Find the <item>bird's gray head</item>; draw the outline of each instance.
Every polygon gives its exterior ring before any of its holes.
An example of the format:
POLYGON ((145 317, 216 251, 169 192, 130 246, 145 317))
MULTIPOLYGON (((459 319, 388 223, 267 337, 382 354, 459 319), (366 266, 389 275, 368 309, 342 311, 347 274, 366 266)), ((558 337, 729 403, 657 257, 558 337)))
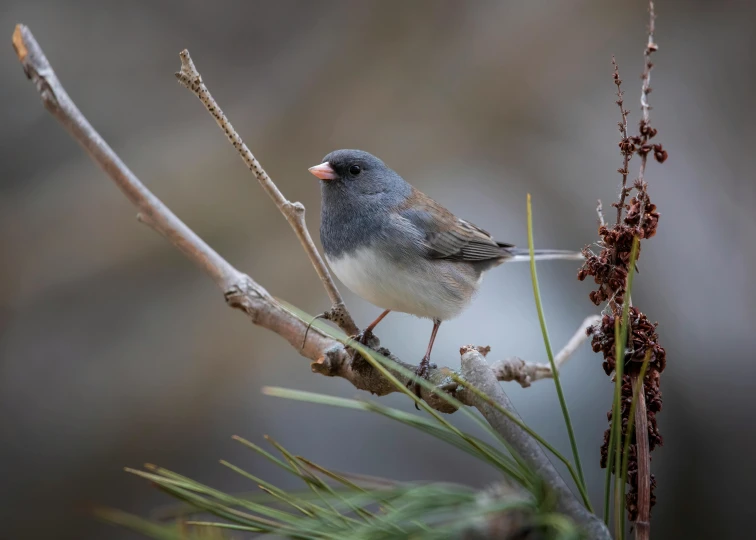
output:
POLYGON ((412 189, 399 175, 384 164, 379 158, 360 150, 343 149, 331 152, 323 158, 323 163, 309 169, 311 173, 321 179, 321 188, 324 204, 333 204, 340 200, 344 203, 358 202, 362 205, 400 203, 412 189))
POLYGON ((333 256, 365 244, 380 235, 389 217, 390 210, 404 203, 412 192, 412 188, 394 171, 389 168, 378 158, 366 152, 358 150, 337 150, 325 156, 322 163, 309 169, 311 173, 320 179, 322 200, 321 217, 321 239, 327 254, 333 256))

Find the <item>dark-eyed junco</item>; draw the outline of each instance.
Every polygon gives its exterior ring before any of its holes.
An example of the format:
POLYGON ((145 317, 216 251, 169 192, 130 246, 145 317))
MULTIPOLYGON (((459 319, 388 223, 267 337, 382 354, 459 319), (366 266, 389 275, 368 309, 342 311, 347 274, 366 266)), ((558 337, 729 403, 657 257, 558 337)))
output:
MULTIPOLYGON (((361 150, 337 150, 325 156, 322 163, 308 170, 321 180, 322 205, 320 234, 327 261, 335 274, 348 288, 366 300, 386 310, 361 334, 364 342, 378 323, 391 311, 403 312, 433 320, 433 328, 427 350, 418 369, 419 376, 427 375, 432 347, 441 322, 459 315, 477 292, 486 271, 507 261, 529 259, 528 249, 516 249, 514 245, 495 241, 488 232, 465 220, 458 218, 448 210, 412 186, 375 156, 361 150)), ((579 252, 551 250, 536 250, 537 259, 583 259, 579 252)))

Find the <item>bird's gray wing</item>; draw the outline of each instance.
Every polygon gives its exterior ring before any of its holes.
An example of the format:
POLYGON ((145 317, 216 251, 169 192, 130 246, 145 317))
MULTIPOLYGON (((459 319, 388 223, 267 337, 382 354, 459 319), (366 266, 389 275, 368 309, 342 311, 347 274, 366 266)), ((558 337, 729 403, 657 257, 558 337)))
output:
POLYGON ((513 245, 495 241, 488 232, 469 222, 458 218, 447 209, 414 189, 413 193, 399 209, 399 215, 419 230, 423 238, 423 244, 429 256, 438 259, 472 262, 479 262, 503 259, 512 256, 508 251, 513 245))

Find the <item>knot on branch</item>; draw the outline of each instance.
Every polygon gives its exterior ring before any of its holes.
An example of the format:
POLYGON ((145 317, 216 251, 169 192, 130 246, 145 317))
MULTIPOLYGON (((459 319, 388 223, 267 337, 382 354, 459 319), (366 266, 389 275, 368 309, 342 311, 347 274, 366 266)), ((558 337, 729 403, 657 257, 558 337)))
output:
POLYGON ((343 375, 344 364, 349 361, 350 358, 344 347, 340 344, 334 344, 323 352, 322 356, 310 364, 312 372, 331 377, 343 375))
POLYGON ((224 292, 224 297, 227 304, 231 307, 245 312, 252 320, 255 323, 259 312, 258 300, 271 304, 277 303, 275 299, 263 288, 246 275, 240 274, 237 280, 229 287, 224 292))
POLYGON ((57 86, 57 79, 46 57, 25 25, 17 24, 12 37, 12 43, 17 56, 28 79, 33 81, 46 107, 51 110, 59 107, 58 99, 53 86, 57 86))
POLYGON ((181 84, 199 96, 200 91, 202 90, 203 82, 201 75, 196 69, 190 55, 188 50, 186 48, 180 52, 181 65, 181 71, 175 73, 175 76, 181 84))
POLYGON ((282 208, 287 214, 298 217, 303 218, 305 213, 305 208, 303 204, 299 202, 292 202, 287 200, 283 203, 282 208))
MULTIPOLYGON (((534 379, 536 379, 536 370, 544 367, 533 364, 528 364, 523 359, 516 357, 512 357, 507 359, 494 362, 491 367, 498 381, 514 381, 520 384, 524 388, 529 387, 534 379)), ((545 369, 551 374, 550 368, 546 365, 545 369)))
MULTIPOLYGON (((354 335, 358 334, 357 329, 349 312, 343 302, 337 302, 320 316, 325 319, 334 323, 342 329, 353 327, 355 330, 354 335)), ((368 344, 372 347, 377 346, 377 342, 370 341, 368 344)), ((373 339, 377 341, 377 337, 373 339)))

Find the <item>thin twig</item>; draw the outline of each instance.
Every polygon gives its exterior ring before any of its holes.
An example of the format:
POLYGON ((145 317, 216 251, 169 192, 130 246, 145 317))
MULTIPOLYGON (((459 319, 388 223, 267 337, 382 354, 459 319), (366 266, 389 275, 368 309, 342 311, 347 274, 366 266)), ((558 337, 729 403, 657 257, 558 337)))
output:
MULTIPOLYGON (((517 357, 513 357, 491 363, 491 369, 498 380, 503 382, 514 381, 518 383, 524 388, 529 387, 533 382, 547 378, 553 378, 553 371, 549 364, 527 362, 517 357)), ((558 370, 561 370, 562 366, 589 336, 586 330, 590 327, 600 323, 601 319, 600 315, 591 315, 583 321, 569 341, 554 357, 554 362, 558 370)))
POLYGON ((642 84, 641 107, 643 120, 649 122, 649 112, 651 108, 648 102, 648 96, 651 91, 650 82, 651 72, 653 68, 653 64, 651 61, 651 55, 658 50, 658 45, 654 42, 655 24, 655 14, 653 1, 649 1, 649 15, 648 38, 647 44, 644 52, 645 64, 642 79, 642 84))
POLYGON ((326 318, 333 321, 349 335, 356 335, 359 331, 346 307, 342 298, 327 268, 310 235, 305 222, 305 208, 301 203, 289 201, 281 192, 246 145, 216 102, 207 88, 193 62, 188 50, 184 50, 180 53, 181 63, 181 71, 174 74, 181 84, 195 94, 214 118, 217 124, 224 132, 246 165, 254 174, 265 191, 269 195, 291 226, 315 269, 332 303, 331 310, 326 313, 326 318))
POLYGON ((226 291, 243 280, 243 275, 204 242, 141 183, 89 123, 69 97, 29 29, 23 25, 17 25, 12 38, 14 48, 28 78, 34 82, 41 96, 44 107, 58 120, 99 166, 103 169, 139 212, 140 221, 148 225, 171 242, 191 260, 214 279, 217 285, 226 291))
POLYGON ((633 152, 633 145, 628 141, 627 120, 628 110, 624 109, 623 91, 621 89, 621 85, 622 81, 619 77, 619 69, 615 58, 613 55, 612 62, 614 69, 613 76, 614 82, 617 87, 617 98, 616 103, 621 111, 621 120, 618 124, 621 133, 620 150, 623 156, 623 167, 617 171, 622 175, 621 189, 617 205, 617 225, 621 224, 622 214, 625 205, 625 198, 629 191, 627 187, 627 180, 629 172, 628 168, 633 152))
POLYGON ((603 206, 602 202, 599 198, 596 210, 598 217, 598 221, 600 226, 604 226, 607 224, 606 223, 603 210, 603 206))
POLYGON ((585 478, 570 416, 560 381, 559 374, 553 353, 547 328, 540 294, 534 254, 534 247, 532 217, 531 195, 527 193, 527 222, 528 244, 530 255, 530 270, 535 302, 547 355, 553 374, 555 388, 563 415, 576 467, 581 483, 585 486, 585 478))
MULTIPOLYGON (((648 422, 646 408, 645 392, 641 391, 635 413, 638 499, 637 497, 638 512, 635 531, 636 540, 648 540, 650 536, 650 511, 651 499, 650 476, 650 454, 648 436, 648 422)), ((654 1, 649 1, 649 14, 648 41, 644 52, 645 64, 642 79, 641 108, 642 112, 641 131, 648 133, 650 119, 649 112, 648 95, 651 91, 650 80, 652 68, 651 55, 659 48, 654 41, 655 23, 654 1)), ((642 152, 638 181, 642 190, 645 185, 644 177, 648 152, 642 152)), ((640 208, 638 230, 642 232, 645 212, 646 197, 640 197, 640 208)), ((630 379, 635 383, 636 375, 630 379)), ((639 381, 642 390, 643 381, 639 381)))
MULTIPOLYGON (((640 99, 642 116, 641 123, 641 135, 643 139, 640 154, 641 160, 637 182, 641 190, 645 190, 645 173, 649 149, 646 144, 649 138, 648 134, 650 127, 650 106, 648 101, 648 97, 651 91, 650 83, 653 66, 651 59, 651 55, 658 50, 658 45, 654 42, 655 22, 655 14, 653 1, 649 1, 649 13, 648 40, 644 52, 644 69, 642 75, 642 90, 640 99)), ((645 209, 646 197, 639 197, 640 203, 640 207, 638 229, 642 231, 645 214, 645 209)))
MULTIPOLYGON (((222 291, 228 304, 246 313, 253 323, 276 333, 285 339, 300 355, 311 360, 312 371, 324 375, 342 377, 358 388, 381 396, 397 391, 396 387, 364 362, 354 365, 353 356, 344 344, 347 336, 337 337, 338 331, 313 325, 303 346, 302 339, 313 317, 271 296, 264 288, 250 277, 236 269, 200 238, 148 189, 120 159, 85 118, 67 94, 30 30, 25 25, 17 25, 12 41, 25 73, 32 80, 40 94, 44 106, 104 171, 137 209, 139 219, 167 239, 187 257, 209 275, 222 291)), ((428 380, 440 389, 447 389, 452 370, 445 367, 431 369, 428 380)), ((455 412, 446 402, 425 391, 422 396, 431 407, 442 412, 455 412)), ((415 372, 415 366, 388 355, 400 366, 411 372, 415 372)), ((406 383, 409 379, 398 374, 399 379, 406 383)))

